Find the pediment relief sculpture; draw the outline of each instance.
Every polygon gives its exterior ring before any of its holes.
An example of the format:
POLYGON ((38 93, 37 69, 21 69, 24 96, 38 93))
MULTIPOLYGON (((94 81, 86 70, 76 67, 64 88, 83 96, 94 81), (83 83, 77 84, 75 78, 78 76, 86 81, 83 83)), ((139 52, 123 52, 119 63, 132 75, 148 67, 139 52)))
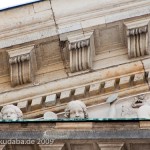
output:
POLYGON ((142 94, 137 96, 133 96, 121 98, 118 97, 118 94, 113 94, 107 98, 105 103, 103 103, 91 106, 87 108, 88 114, 89 114, 89 118, 99 118, 103 119, 104 118, 116 119, 123 118, 121 119, 135 118, 141 118, 141 117, 139 117, 139 110, 140 110, 145 106, 146 108, 145 104, 149 103, 149 100, 150 94, 142 94))
POLYGON ((1 110, 1 116, 2 118, 0 119, 8 121, 13 121, 22 120, 23 118, 23 114, 21 110, 16 106, 12 105, 8 105, 4 106, 1 110))
MULTIPOLYGON (((53 119, 56 120, 60 118, 63 119, 63 118, 72 119, 87 119, 85 118, 94 119, 103 119, 107 118, 112 119, 121 119, 130 118, 143 118, 150 119, 150 95, 149 93, 147 94, 143 94, 135 96, 122 98, 119 98, 118 94, 114 94, 110 96, 107 98, 105 103, 102 103, 87 107, 86 106, 84 102, 80 100, 74 100, 69 102, 66 106, 66 108, 64 112, 56 114, 56 113, 49 111, 44 113, 43 117, 34 119, 32 120, 49 120, 53 119)), ((3 120, 9 121, 13 121, 22 120, 23 118, 23 114, 21 110, 17 106, 11 105, 6 105, 1 109, 0 118, 3 120)), ((32 118, 27 118, 30 119, 32 118)))
POLYGON ((119 102, 119 100, 117 104, 117 101, 115 99, 117 99, 117 95, 116 98, 115 98, 115 94, 114 96, 110 96, 110 98, 108 98, 106 102, 110 102, 110 106, 109 111, 108 118, 145 118, 150 119, 150 101, 149 103, 150 98, 150 94, 142 94, 134 97, 124 98, 125 99, 121 101, 123 102, 119 102))
POLYGON ((76 101, 72 101, 67 104, 65 111, 65 117, 68 118, 72 118, 76 119, 81 118, 88 118, 88 115, 86 106, 83 102, 79 100, 74 100, 76 101))

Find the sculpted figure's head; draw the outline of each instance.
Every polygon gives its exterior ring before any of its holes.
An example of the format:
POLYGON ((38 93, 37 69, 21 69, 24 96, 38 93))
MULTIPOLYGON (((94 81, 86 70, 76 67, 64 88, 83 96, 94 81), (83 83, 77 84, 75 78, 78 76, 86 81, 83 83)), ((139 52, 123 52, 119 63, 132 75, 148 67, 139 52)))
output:
POLYGON ((12 105, 7 105, 3 107, 1 111, 2 117, 3 120, 7 120, 14 121, 22 119, 23 115, 21 110, 16 106, 12 105))
POLYGON ((132 104, 132 108, 138 108, 144 105, 145 101, 144 102, 145 98, 145 95, 139 95, 134 98, 135 100, 132 104))
POLYGON ((54 113, 49 111, 49 112, 44 113, 44 117, 43 115, 44 119, 44 120, 53 119, 57 119, 57 117, 58 119, 57 114, 54 113))
POLYGON ((68 103, 66 108, 65 111, 65 117, 68 118, 88 118, 87 110, 86 106, 82 101, 78 100, 74 101, 72 101, 68 103))

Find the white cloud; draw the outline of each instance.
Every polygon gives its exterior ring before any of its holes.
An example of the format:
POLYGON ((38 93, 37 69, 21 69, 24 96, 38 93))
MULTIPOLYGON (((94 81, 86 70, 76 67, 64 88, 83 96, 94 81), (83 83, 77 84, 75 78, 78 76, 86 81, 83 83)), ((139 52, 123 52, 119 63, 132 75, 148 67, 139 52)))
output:
POLYGON ((1 1, 0 4, 0 10, 12 7, 25 4, 33 2, 39 1, 41 0, 0 0, 1 1), (2 3, 2 1, 3 1, 3 2, 2 3))

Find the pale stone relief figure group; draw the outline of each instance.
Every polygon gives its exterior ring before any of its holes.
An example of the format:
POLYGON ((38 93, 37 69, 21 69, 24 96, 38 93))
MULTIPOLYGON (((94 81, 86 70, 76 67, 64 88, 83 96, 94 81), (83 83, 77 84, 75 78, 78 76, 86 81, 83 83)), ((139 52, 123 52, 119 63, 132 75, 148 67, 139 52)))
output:
MULTIPOLYGON (((68 103, 66 107, 64 116, 65 118, 80 119, 88 118, 88 112, 85 103, 79 100, 73 100, 68 103)), ((23 119, 23 114, 21 110, 16 106, 12 105, 6 105, 1 109, 1 113, 0 116, 2 120, 12 121, 21 120, 23 119)), ((143 118, 150 119, 150 106, 145 100, 144 102, 145 98, 143 95, 142 95, 135 97, 135 99, 136 101, 132 104, 132 108, 135 109, 136 107, 137 111, 137 117, 139 118, 143 118)), ((118 94, 112 94, 106 101, 106 103, 109 103, 109 112, 107 117, 105 118, 117 118, 117 112, 116 105, 118 101, 118 94)), ((56 113, 48 111, 50 112, 46 112, 43 117, 44 120, 54 119, 58 119, 58 117, 56 113)))

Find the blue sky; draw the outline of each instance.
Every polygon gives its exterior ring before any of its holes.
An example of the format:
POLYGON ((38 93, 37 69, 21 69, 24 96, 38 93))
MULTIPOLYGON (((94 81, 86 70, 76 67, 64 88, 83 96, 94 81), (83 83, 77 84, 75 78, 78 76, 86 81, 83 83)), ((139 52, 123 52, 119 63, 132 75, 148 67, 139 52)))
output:
POLYGON ((0 10, 1 10, 12 7, 25 4, 33 2, 39 1, 41 0, 0 0, 0 10))

